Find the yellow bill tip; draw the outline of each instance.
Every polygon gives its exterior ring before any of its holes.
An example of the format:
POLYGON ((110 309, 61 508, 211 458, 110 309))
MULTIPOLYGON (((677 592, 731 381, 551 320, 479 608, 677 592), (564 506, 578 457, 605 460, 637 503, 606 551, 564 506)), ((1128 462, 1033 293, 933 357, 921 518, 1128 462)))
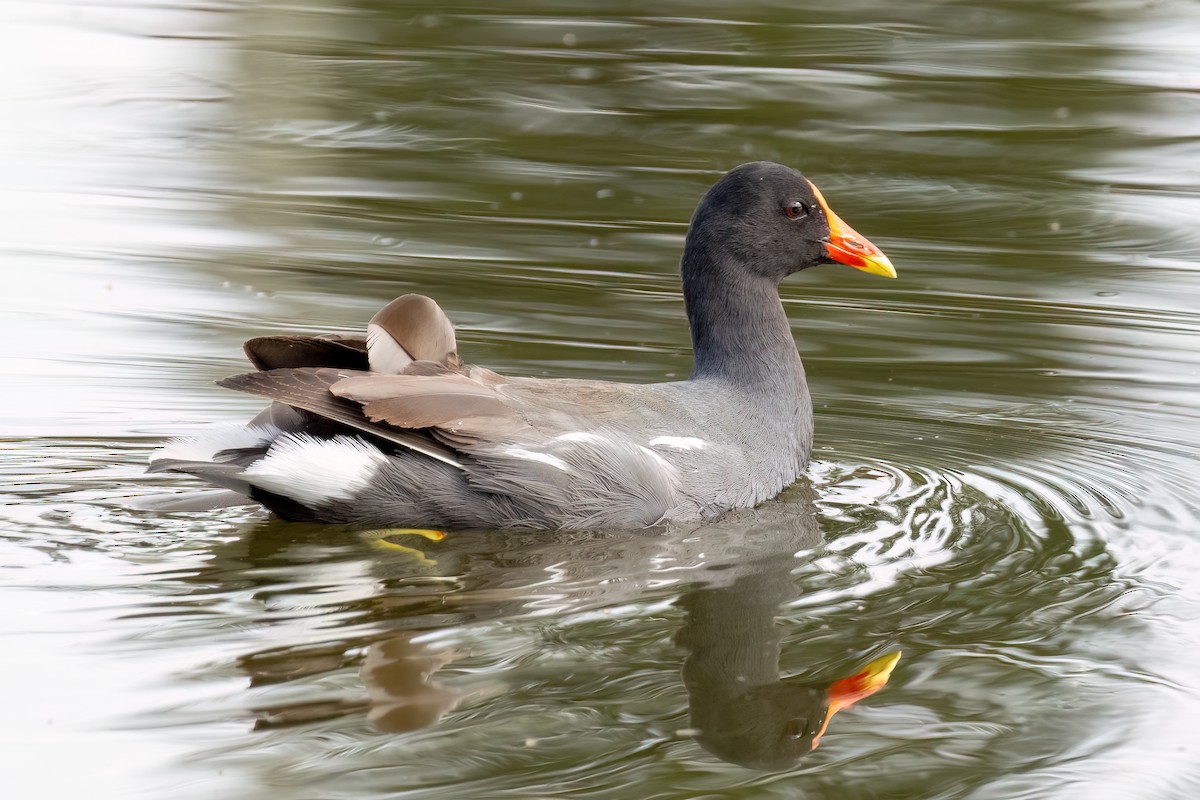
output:
POLYGON ((856 268, 868 273, 888 278, 897 278, 897 272, 886 255, 879 253, 879 254, 868 257, 862 259, 862 263, 853 265, 856 268))

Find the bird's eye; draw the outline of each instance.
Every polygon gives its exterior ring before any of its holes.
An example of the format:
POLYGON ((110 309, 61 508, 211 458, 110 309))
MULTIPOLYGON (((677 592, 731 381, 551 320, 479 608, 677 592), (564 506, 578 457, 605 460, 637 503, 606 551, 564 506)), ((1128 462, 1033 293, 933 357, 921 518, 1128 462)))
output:
POLYGON ((788 721, 785 726, 784 731, 785 736, 790 739, 798 739, 802 737, 806 734, 808 726, 808 719, 800 718, 795 718, 788 721))
POLYGON ((798 201, 794 201, 785 207, 785 214, 790 219, 800 219, 809 215, 809 208, 805 203, 798 201))

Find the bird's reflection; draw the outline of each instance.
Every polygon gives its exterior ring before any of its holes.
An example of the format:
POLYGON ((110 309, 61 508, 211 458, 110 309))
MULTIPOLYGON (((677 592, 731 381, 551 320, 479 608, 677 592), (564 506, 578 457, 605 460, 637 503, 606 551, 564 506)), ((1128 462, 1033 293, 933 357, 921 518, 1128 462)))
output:
POLYGON ((781 678, 779 664, 782 629, 774 619, 781 601, 789 599, 792 588, 786 568, 776 568, 763 574, 742 576, 730 587, 692 591, 681 600, 687 611, 687 621, 677 640, 689 651, 682 673, 689 697, 692 732, 704 749, 724 760, 754 769, 777 770, 786 768, 816 748, 834 713, 883 688, 900 654, 896 651, 877 659, 850 676, 830 683, 811 683, 803 676, 781 678))
POLYGON ((721 585, 706 584, 685 593, 678 602, 688 614, 676 641, 688 652, 682 672, 689 697, 691 732, 704 749, 724 760, 754 769, 777 770, 786 768, 816 748, 834 713, 884 687, 900 653, 880 657, 850 676, 830 683, 812 683, 803 675, 781 678, 779 662, 784 629, 775 621, 780 608, 799 592, 793 577, 797 554, 815 548, 822 539, 812 491, 802 484, 794 488, 785 501, 726 516, 714 527, 745 532, 753 552, 721 569, 721 585))
POLYGON ((368 649, 360 673, 367 692, 368 718, 380 731, 399 733, 425 728, 435 723, 458 705, 466 693, 446 686, 434 678, 434 673, 461 655, 452 649, 431 646, 414 641, 414 634, 404 633, 372 644, 368 649))
POLYGON ((371 587, 336 610, 354 612, 355 629, 373 631, 320 645, 284 646, 245 655, 238 663, 256 685, 285 682, 357 665, 365 692, 355 697, 258 709, 258 727, 294 725, 363 712, 379 731, 401 733, 432 726, 479 690, 457 684, 453 670, 438 673, 463 655, 435 634, 445 628, 544 612, 552 602, 558 615, 607 608, 644 599, 649 587, 673 580, 686 618, 675 640, 686 651, 681 672, 689 703, 688 733, 709 753, 732 763, 763 770, 783 770, 816 747, 834 713, 884 686, 899 654, 878 655, 878 642, 846 644, 845 668, 817 681, 806 675, 780 676, 780 654, 785 628, 775 621, 781 607, 801 594, 793 571, 822 540, 811 489, 800 487, 778 501, 697 528, 632 532, 574 532, 540 533, 451 532, 443 538, 420 531, 344 532, 339 540, 324 529, 309 538, 301 526, 269 522, 253 530, 227 552, 241 568, 218 556, 213 568, 243 575, 285 562, 298 563, 302 551, 308 559, 319 535, 334 549, 352 541, 358 558, 368 546, 371 587), (861 654, 876 649, 875 660, 861 654))

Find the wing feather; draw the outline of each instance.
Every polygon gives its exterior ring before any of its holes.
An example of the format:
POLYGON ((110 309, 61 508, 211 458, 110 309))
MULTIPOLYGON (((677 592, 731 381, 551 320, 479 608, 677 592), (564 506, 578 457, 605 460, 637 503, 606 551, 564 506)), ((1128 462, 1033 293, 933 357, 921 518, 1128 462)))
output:
POLYGON ((217 385, 280 402, 292 407, 303 409, 325 418, 416 451, 460 469, 464 468, 453 450, 435 441, 429 436, 410 430, 402 430, 367 419, 358 403, 333 395, 330 391, 331 386, 347 378, 363 374, 355 371, 329 368, 298 368, 294 369, 277 369, 243 374, 220 380, 217 385))
POLYGON ((254 337, 244 343, 244 352, 253 365, 261 370, 308 367, 325 367, 366 370, 368 366, 365 338, 359 337, 334 338, 293 335, 254 337))
POLYGON ((395 299, 374 315, 368 326, 368 352, 371 371, 386 374, 401 374, 412 361, 430 361, 445 364, 458 364, 456 340, 453 325, 435 301, 420 294, 407 294, 395 299))
POLYGON ((459 373, 448 373, 440 375, 358 375, 337 382, 329 389, 334 395, 361 403, 365 414, 370 419, 403 428, 437 428, 478 438, 498 438, 531 426, 505 402, 495 390, 459 373))

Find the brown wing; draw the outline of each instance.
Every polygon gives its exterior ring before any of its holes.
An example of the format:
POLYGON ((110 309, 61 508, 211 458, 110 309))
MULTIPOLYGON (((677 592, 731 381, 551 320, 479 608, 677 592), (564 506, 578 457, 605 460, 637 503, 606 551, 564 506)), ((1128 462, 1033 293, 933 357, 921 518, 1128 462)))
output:
POLYGON ((262 397, 311 412, 317 415, 416 451, 461 469, 462 465, 457 458, 454 451, 432 439, 429 435, 372 421, 365 416, 359 403, 336 396, 330 392, 330 387, 346 379, 366 374, 358 371, 327 368, 285 368, 243 374, 220 380, 217 385, 262 397))
POLYGON ((335 396, 352 400, 362 404, 363 413, 371 420, 406 429, 440 429, 455 435, 460 442, 464 435, 483 439, 504 437, 531 425, 504 402, 494 389, 460 373, 447 372, 433 375, 357 375, 337 382, 329 389, 335 396))
POLYGON ((323 336, 276 336, 251 339, 245 346, 248 357, 263 371, 235 376, 219 382, 224 387, 254 394, 384 439, 462 468, 454 448, 464 449, 490 439, 502 438, 531 425, 500 398, 495 388, 507 380, 493 372, 463 366, 457 355, 453 326, 434 300, 410 293, 393 301, 371 319, 367 337, 323 336))

